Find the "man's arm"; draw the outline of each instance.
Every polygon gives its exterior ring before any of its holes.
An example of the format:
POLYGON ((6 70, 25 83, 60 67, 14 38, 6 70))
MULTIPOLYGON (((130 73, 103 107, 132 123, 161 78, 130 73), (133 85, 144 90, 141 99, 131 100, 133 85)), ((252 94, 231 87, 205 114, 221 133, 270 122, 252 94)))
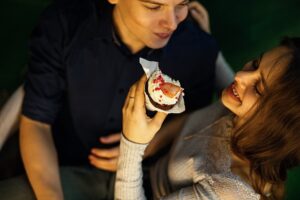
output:
POLYGON ((36 121, 30 119, 25 116, 21 116, 20 133, 20 146, 21 154, 24 164, 26 172, 37 199, 43 200, 45 199, 49 200, 53 199, 58 200, 63 199, 62 187, 60 182, 59 171, 57 156, 51 132, 51 127, 47 124, 36 121))
POLYGON ((8 100, 2 108, 0 112, 0 150, 9 136, 14 132, 17 130, 19 123, 22 101, 23 103, 24 93, 23 86, 20 86, 13 94, 8 100))
MULTIPOLYGON (((218 54, 215 65, 216 65, 215 72, 215 82, 217 94, 221 94, 222 90, 232 83, 234 79, 234 72, 231 67, 227 62, 224 57, 221 51, 218 54)), ((202 4, 197 1, 193 1, 189 3, 189 9, 193 18, 199 26, 201 29, 210 34, 211 34, 210 26, 209 15, 206 9, 202 4)))
POLYGON ((222 90, 231 84, 234 80, 234 72, 229 64, 228 64, 223 55, 222 52, 219 52, 217 58, 216 62, 215 77, 216 75, 215 81, 216 89, 219 95, 220 93, 221 95, 222 90))

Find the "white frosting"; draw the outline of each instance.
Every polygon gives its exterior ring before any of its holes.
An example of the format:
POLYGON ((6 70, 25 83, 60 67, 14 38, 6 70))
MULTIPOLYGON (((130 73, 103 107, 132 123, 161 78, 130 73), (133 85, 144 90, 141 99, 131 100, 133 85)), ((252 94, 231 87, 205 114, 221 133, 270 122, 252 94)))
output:
POLYGON ((163 82, 167 83, 171 83, 178 86, 181 86, 179 81, 174 80, 169 77, 169 76, 162 74, 163 73, 159 70, 157 70, 153 72, 148 81, 148 90, 149 94, 154 101, 160 104, 168 105, 172 105, 176 104, 182 92, 178 92, 175 96, 171 98, 165 95, 160 88, 160 84, 164 83, 163 82), (161 76, 164 82, 160 81, 159 76, 161 76))

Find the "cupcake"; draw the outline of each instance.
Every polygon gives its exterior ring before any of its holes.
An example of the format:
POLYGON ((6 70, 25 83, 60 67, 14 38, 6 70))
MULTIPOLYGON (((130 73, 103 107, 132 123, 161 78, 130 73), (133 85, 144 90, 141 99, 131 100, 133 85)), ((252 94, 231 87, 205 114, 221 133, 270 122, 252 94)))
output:
POLYGON ((147 81, 145 86, 146 100, 146 105, 149 110, 158 110, 154 108, 157 108, 161 110, 167 111, 173 108, 178 102, 180 98, 184 95, 183 90, 181 86, 179 81, 174 80, 168 76, 164 74, 159 70, 155 70, 150 76, 147 81))

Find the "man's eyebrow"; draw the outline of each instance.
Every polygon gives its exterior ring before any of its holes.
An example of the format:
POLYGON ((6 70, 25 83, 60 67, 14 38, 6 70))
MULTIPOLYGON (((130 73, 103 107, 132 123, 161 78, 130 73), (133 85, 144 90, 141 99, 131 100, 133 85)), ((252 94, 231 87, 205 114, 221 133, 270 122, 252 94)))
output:
MULTIPOLYGON (((138 0, 145 3, 148 3, 160 5, 164 5, 165 3, 158 2, 151 0, 138 0)), ((184 0, 179 3, 177 4, 184 4, 189 2, 191 0, 184 0)))
POLYGON ((165 5, 162 3, 150 0, 138 0, 145 3, 148 3, 160 5, 165 5))

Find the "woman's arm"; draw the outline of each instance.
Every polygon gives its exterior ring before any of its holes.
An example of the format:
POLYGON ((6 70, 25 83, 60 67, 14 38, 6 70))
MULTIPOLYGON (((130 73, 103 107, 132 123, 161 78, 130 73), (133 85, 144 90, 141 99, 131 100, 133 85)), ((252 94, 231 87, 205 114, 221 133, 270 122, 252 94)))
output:
POLYGON ((175 116, 170 120, 164 123, 164 124, 148 145, 145 151, 144 158, 150 157, 154 155, 164 148, 165 147, 172 143, 177 136, 180 131, 183 127, 188 115, 189 114, 184 113, 184 114, 177 115, 175 116))
POLYGON ((139 80, 140 81, 131 87, 124 104, 122 111, 123 115, 122 130, 123 138, 121 139, 120 150, 120 156, 118 162, 118 167, 115 185, 115 199, 127 199, 125 200, 134 199, 145 199, 142 183, 142 168, 141 164, 145 149, 147 145, 158 131, 167 115, 166 113, 157 112, 153 118, 149 118, 146 114, 144 91, 145 84, 147 79, 145 75, 139 80))
POLYGON ((144 151, 147 145, 148 144, 137 144, 129 141, 122 135, 120 147, 120 155, 118 161, 118 168, 116 177, 115 188, 115 199, 118 200, 124 199, 129 200, 135 200, 146 199, 142 185, 143 185, 143 181, 142 163, 144 151))

